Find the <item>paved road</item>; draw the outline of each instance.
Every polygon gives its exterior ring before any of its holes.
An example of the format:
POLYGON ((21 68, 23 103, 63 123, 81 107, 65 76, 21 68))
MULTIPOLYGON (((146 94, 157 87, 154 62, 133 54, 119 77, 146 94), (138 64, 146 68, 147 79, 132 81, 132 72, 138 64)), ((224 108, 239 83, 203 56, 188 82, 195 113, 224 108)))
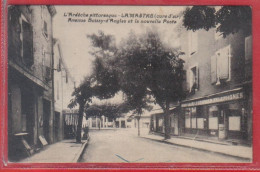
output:
POLYGON ((85 151, 82 157, 81 162, 121 162, 173 162, 222 162, 226 163, 233 162, 231 163, 240 162, 247 162, 247 161, 239 159, 210 152, 201 151, 190 148, 188 148, 172 145, 167 144, 143 138, 137 137, 137 131, 130 129, 117 129, 113 130, 95 130, 90 132, 90 140, 88 146, 85 151))

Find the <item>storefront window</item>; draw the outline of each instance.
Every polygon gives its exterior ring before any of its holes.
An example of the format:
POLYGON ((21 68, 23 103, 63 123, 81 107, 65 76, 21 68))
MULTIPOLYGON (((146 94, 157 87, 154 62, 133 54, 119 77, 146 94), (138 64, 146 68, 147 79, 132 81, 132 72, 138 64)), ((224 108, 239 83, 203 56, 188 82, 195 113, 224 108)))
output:
POLYGON ((175 126, 175 122, 174 124, 175 120, 174 122, 174 116, 173 114, 170 118, 171 122, 171 128, 174 128, 175 126))
POLYGON ((228 129, 232 131, 240 131, 241 129, 241 115, 242 115, 241 111, 242 113, 241 106, 240 107, 238 103, 237 103, 233 104, 229 104, 229 117, 228 121, 229 121, 228 129))
POLYGON ((193 107, 189 110, 191 110, 191 114, 192 118, 191 120, 192 128, 196 129, 197 128, 196 119, 196 107, 193 107))
POLYGON ((191 112, 190 114, 190 108, 186 108, 185 111, 185 128, 191 128, 190 116, 191 112))
POLYGON ((185 128, 195 128, 193 129, 197 128, 197 124, 196 120, 197 122, 196 115, 196 107, 192 107, 190 108, 186 108, 185 111, 185 128))
POLYGON ((204 115, 202 110, 202 106, 198 106, 200 107, 197 107, 197 115, 196 113, 197 117, 197 128, 200 129, 204 129, 205 128, 204 121, 207 119, 203 117, 205 116, 204 115))
POLYGON ((185 111, 185 128, 200 129, 204 129, 205 127, 205 123, 206 119, 204 114, 203 113, 203 109, 202 111, 203 107, 201 106, 197 106, 199 107, 194 107, 186 108, 185 111))
POLYGON ((217 130, 218 128, 218 112, 219 110, 217 106, 210 106, 209 109, 209 129, 213 130, 217 130))

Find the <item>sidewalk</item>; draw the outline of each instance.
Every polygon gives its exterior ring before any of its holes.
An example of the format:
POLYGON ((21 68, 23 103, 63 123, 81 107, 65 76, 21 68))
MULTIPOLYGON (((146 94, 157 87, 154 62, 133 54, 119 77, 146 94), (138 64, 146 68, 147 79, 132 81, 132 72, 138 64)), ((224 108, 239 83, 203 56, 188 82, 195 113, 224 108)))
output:
POLYGON ((252 161, 252 147, 242 146, 241 145, 221 144, 210 142, 206 142, 198 140, 186 139, 188 138, 173 137, 170 139, 166 140, 161 136, 156 135, 152 134, 142 134, 141 137, 170 144, 187 147, 198 149, 200 150, 212 152, 235 157, 240 158, 246 159, 252 161))
POLYGON ((78 161, 86 146, 88 142, 89 141, 85 140, 81 141, 84 143, 75 143, 75 139, 71 140, 63 140, 59 142, 49 145, 48 145, 38 152, 31 156, 19 162, 20 163, 63 163, 76 162, 78 161))

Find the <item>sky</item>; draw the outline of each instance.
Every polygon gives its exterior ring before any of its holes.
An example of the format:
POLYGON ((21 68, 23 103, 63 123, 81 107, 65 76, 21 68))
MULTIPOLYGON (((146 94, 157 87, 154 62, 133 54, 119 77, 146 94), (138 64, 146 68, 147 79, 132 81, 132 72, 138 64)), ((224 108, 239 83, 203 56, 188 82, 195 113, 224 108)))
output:
MULTIPOLYGON (((88 17, 68 17, 69 13, 78 14, 76 13, 84 14, 115 15, 118 17, 112 19, 123 20, 129 20, 133 18, 121 17, 121 15, 125 16, 125 14, 151 14, 156 15, 158 20, 163 21, 161 17, 170 15, 175 16, 179 14, 186 8, 182 6, 75 6, 55 6, 57 13, 53 19, 53 36, 61 41, 60 42, 63 58, 76 82, 76 86, 85 78, 83 77, 90 74, 92 70, 92 61, 95 59, 89 53, 92 49, 90 40, 87 39, 87 35, 96 33, 100 30, 104 31, 105 34, 111 34, 115 36, 117 44, 119 43, 121 39, 126 37, 131 30, 140 35, 145 30, 147 26, 158 29, 161 34, 163 41, 167 43, 169 46, 173 46, 177 44, 173 30, 176 26, 176 24, 169 24, 165 23, 155 24, 126 23, 98 23, 88 22, 88 17), (69 22, 69 18, 82 20, 86 18, 86 22, 69 22)), ((176 18, 168 18, 166 20, 180 22, 180 18, 174 17, 176 18)), ((97 17, 91 19, 105 19, 108 17, 97 17)), ((152 20, 154 19, 144 18, 142 20, 152 20)))
POLYGON ((127 24, 106 23, 100 24, 101 23, 78 22, 68 22, 68 17, 64 17, 64 13, 67 14, 70 12, 74 13, 97 14, 114 14, 119 15, 127 13, 134 13, 166 15, 173 14, 177 14, 183 11, 184 7, 180 6, 169 6, 165 7, 161 6, 55 6, 57 13, 54 17, 53 22, 53 29, 54 37, 60 40, 62 50, 65 61, 72 75, 75 79, 78 85, 85 75, 90 74, 92 67, 91 63, 94 58, 88 53, 92 49, 90 41, 87 39, 86 35, 96 33, 100 30, 104 31, 105 33, 114 35, 118 44, 122 38, 126 37, 131 29, 138 33, 142 33, 146 26, 158 27, 157 28, 160 32, 164 34, 164 39, 170 39, 173 30, 176 24, 137 24, 133 23, 127 24))

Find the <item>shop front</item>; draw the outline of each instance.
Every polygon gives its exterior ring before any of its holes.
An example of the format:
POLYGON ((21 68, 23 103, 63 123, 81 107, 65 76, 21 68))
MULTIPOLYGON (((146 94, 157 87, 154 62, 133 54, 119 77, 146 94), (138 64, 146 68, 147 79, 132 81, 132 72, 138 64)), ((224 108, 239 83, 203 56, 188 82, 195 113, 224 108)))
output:
MULTIPOLYGON (((151 132, 162 133, 160 134, 165 133, 164 119, 164 115, 163 111, 160 113, 153 114, 151 115, 150 124, 150 130, 151 132)), ((178 121, 179 107, 177 108, 175 107, 170 109, 170 119, 171 135, 179 135, 179 126, 178 121)))
POLYGON ((220 140, 232 139, 237 140, 247 140, 248 134, 247 130, 248 126, 248 115, 251 111, 248 106, 248 101, 242 88, 236 89, 219 93, 209 96, 198 99, 191 100, 183 102, 181 105, 185 120, 184 125, 184 134, 189 134, 199 136, 203 136, 217 138, 220 140))
POLYGON ((64 125, 63 123, 64 127, 64 139, 74 139, 76 135, 76 133, 78 122, 78 109, 66 109, 62 111, 63 115, 64 125))

